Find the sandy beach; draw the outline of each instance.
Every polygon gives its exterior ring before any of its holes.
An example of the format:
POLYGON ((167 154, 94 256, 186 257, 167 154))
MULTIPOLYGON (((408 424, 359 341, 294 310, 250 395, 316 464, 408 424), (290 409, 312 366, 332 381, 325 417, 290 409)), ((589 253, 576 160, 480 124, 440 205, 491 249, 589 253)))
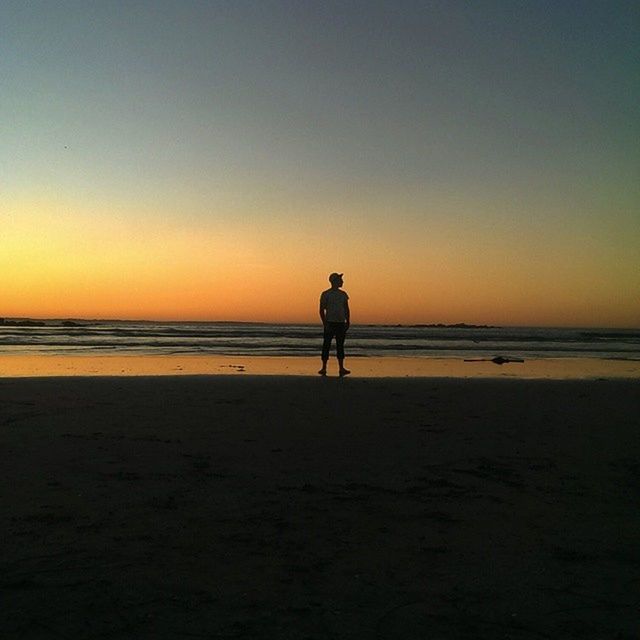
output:
POLYGON ((636 380, 522 380, 420 378, 351 379, 242 376, 0 378, 0 449, 3 487, 0 627, 7 638, 44 639, 142 638, 341 639, 635 639, 640 626, 639 473, 640 382, 636 380))

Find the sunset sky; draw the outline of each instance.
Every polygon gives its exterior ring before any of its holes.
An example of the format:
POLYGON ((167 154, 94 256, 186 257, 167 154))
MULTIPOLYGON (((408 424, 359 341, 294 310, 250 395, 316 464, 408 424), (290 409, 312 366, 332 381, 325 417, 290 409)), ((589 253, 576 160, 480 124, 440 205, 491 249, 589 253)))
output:
POLYGON ((2 0, 0 18, 0 316, 289 321, 317 321, 318 297, 332 271, 343 272, 355 322, 414 323, 458 322, 512 325, 640 327, 640 5, 634 1, 389 1, 170 1, 34 2, 2 0))

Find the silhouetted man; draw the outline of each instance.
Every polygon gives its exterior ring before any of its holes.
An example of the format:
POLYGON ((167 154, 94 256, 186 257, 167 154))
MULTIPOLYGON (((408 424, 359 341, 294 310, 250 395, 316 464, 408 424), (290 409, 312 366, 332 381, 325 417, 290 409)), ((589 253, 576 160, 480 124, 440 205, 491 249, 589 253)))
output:
POLYGON ((350 312, 348 302, 349 297, 346 292, 341 290, 343 283, 343 274, 333 273, 329 276, 331 288, 322 292, 320 299, 319 311, 324 327, 324 338, 322 350, 322 367, 318 373, 325 377, 327 363, 332 340, 335 336, 337 356, 339 367, 339 376, 345 376, 351 372, 344 367, 344 342, 346 333, 350 326, 350 312))

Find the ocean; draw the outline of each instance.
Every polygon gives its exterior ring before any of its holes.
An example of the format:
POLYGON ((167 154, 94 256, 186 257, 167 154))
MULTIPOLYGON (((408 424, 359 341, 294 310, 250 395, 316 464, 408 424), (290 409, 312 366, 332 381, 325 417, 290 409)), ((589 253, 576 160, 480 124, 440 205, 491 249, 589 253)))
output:
MULTIPOLYGON (((320 325, 210 322, 88 321, 71 321, 50 320, 26 324, 20 321, 0 320, 0 354, 55 354, 59 355, 124 354, 189 354, 275 356, 305 356, 318 355, 322 338, 320 325)), ((439 358, 489 359, 497 356, 526 359, 543 358, 588 358, 640 360, 640 329, 443 326, 426 325, 408 326, 352 325, 347 337, 347 356, 405 356, 439 358)))

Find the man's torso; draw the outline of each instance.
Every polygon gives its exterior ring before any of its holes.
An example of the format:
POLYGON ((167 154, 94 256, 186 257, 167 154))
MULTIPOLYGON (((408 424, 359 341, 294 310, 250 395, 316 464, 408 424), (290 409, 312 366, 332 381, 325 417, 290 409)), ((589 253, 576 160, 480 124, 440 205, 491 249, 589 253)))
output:
POLYGON ((327 322, 333 322, 342 323, 346 322, 346 307, 348 296, 344 291, 337 289, 328 289, 321 294, 320 303, 322 308, 326 309, 326 314, 325 318, 327 322))

